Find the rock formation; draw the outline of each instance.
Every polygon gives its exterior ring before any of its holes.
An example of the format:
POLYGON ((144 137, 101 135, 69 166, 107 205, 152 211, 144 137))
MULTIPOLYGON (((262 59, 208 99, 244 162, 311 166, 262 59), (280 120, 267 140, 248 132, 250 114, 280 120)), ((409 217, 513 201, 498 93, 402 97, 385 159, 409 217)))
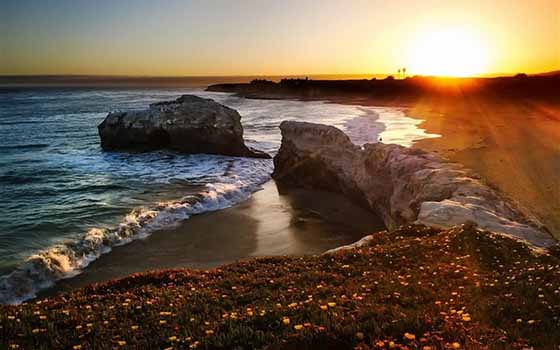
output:
POLYGON ((377 144, 367 144, 362 147, 353 144, 343 132, 331 126, 290 121, 281 123, 282 145, 274 159, 275 169, 273 176, 279 182, 342 193, 378 215, 390 230, 404 224, 414 223, 443 228, 447 228, 464 223, 473 223, 484 229, 517 237, 540 247, 551 246, 555 241, 542 225, 525 215, 510 202, 458 164, 448 162, 433 154, 396 145, 377 144))
POLYGON ((173 101, 168 101, 151 104, 148 109, 139 111, 119 112, 110 113, 98 127, 102 147, 108 150, 125 149, 141 151, 166 148, 188 153, 199 153, 220 154, 230 156, 265 158, 270 158, 267 154, 250 148, 245 145, 243 139, 243 129, 240 122, 241 117, 237 111, 220 104, 210 99, 206 99, 191 95, 184 95, 173 101))

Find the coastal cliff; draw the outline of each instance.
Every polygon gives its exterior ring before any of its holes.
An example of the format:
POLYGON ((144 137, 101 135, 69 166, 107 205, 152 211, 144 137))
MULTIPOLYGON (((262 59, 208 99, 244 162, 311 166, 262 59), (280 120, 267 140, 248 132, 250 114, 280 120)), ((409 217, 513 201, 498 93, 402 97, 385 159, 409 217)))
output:
POLYGON ((211 100, 191 95, 184 95, 173 101, 167 101, 151 104, 148 109, 139 111, 119 112, 111 112, 98 127, 102 147, 107 150, 149 150, 165 148, 187 153, 203 153, 242 157, 271 158, 265 153, 249 148, 244 144, 241 117, 237 111, 211 100))
POLYGON ((273 176, 278 182, 342 193, 376 214, 384 221, 387 228, 392 229, 404 224, 414 223, 443 228, 465 223, 473 223, 484 229, 509 235, 529 242, 538 247, 547 247, 557 243, 546 230, 535 220, 524 215, 515 205, 487 186, 478 178, 460 165, 448 162, 433 154, 396 145, 377 144, 367 144, 362 147, 354 145, 342 131, 330 126, 292 121, 281 123, 282 145, 274 159, 275 169, 273 176))

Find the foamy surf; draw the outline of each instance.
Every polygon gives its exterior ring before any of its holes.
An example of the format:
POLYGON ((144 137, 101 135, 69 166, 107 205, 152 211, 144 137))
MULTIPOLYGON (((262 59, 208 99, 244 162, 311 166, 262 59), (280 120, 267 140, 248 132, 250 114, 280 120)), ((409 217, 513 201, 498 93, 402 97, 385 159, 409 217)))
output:
POLYGON ((336 104, 319 101, 257 100, 240 98, 230 94, 195 91, 162 91, 154 90, 72 92, 61 96, 43 91, 33 92, 41 97, 37 103, 41 103, 40 114, 33 115, 28 96, 0 113, 3 123, 17 126, 0 130, 0 135, 10 149, 0 155, 2 166, 0 177, 0 211, 10 213, 14 219, 0 221, 0 265, 8 266, 0 280, 0 303, 18 303, 33 297, 42 289, 50 287, 59 280, 77 275, 92 262, 115 247, 150 235, 159 229, 176 225, 193 215, 225 208, 245 200, 267 180, 272 170, 272 162, 206 155, 182 155, 163 151, 138 154, 100 152, 96 126, 103 118, 108 105, 126 109, 144 108, 151 102, 173 99, 184 93, 192 93, 215 100, 240 111, 248 145, 274 154, 280 145, 281 136, 278 127, 283 120, 296 120, 333 125, 345 131, 354 143, 361 144, 379 141, 409 146, 417 139, 433 137, 417 127, 420 121, 406 117, 402 109, 336 104), (176 193, 183 190, 191 193, 178 200, 153 203, 164 198, 177 198, 176 193), (21 144, 21 135, 32 135, 37 144, 21 144), (192 186, 205 189, 192 195, 192 186))
POLYGON ((57 244, 32 255, 14 271, 0 278, 0 304, 17 304, 35 297, 40 290, 52 287, 58 280, 74 277, 103 254, 110 252, 113 247, 125 244, 137 239, 144 239, 157 230, 172 227, 194 215, 224 209, 247 199, 269 179, 273 163, 269 160, 247 160, 237 159, 232 166, 229 176, 224 176, 224 182, 206 184, 206 190, 186 196, 176 201, 162 202, 147 208, 137 208, 130 212, 117 227, 110 229, 93 228, 78 239, 67 243, 57 244))

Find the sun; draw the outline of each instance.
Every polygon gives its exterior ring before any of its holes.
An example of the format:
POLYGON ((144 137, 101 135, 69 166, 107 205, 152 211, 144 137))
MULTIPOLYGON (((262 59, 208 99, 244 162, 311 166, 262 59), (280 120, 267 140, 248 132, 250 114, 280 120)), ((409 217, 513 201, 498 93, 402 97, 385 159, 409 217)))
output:
POLYGON ((417 38, 412 42, 408 60, 408 70, 411 74, 462 77, 479 75, 487 72, 488 59, 487 51, 481 38, 477 37, 474 33, 467 30, 456 28, 445 28, 432 30, 419 34, 417 38))

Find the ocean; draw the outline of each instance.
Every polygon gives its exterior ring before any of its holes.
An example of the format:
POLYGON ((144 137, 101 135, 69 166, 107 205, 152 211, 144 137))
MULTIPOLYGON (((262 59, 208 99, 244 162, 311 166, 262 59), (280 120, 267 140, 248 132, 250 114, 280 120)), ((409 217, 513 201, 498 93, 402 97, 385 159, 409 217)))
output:
POLYGON ((420 120, 407 117, 401 108, 352 106, 316 101, 259 100, 239 98, 230 94, 206 92, 199 86, 183 88, 141 88, 119 87, 92 88, 28 87, 0 89, 0 219, 0 303, 17 303, 34 297, 38 291, 54 286, 58 281, 79 275, 92 262, 115 247, 148 237, 155 231, 176 226, 197 214, 224 209, 245 201, 269 181, 273 167, 272 160, 236 158, 212 155, 185 155, 167 151, 157 151, 146 153, 106 152, 100 148, 97 126, 110 111, 142 109, 154 102, 174 99, 183 94, 192 94, 213 99, 238 111, 241 115, 247 144, 274 155, 280 146, 281 138, 278 126, 282 120, 297 120, 334 125, 345 131, 356 144, 379 141, 410 146, 415 140, 438 135, 429 135, 418 127, 420 120))

